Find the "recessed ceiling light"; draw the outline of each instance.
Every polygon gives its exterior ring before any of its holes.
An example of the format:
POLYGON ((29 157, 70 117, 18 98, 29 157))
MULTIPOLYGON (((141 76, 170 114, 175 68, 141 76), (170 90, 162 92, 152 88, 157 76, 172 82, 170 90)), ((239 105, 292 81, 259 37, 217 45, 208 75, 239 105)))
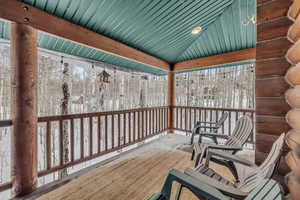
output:
POLYGON ((195 35, 200 33, 202 29, 200 26, 198 26, 192 29, 192 34, 194 34, 195 35))

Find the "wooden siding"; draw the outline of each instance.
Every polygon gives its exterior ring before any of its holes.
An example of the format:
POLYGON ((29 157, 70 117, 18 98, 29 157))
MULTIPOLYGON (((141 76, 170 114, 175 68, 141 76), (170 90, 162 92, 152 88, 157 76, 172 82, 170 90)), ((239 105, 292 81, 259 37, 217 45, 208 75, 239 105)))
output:
MULTIPOLYGON (((257 66, 256 73, 256 127, 256 163, 259 164, 263 161, 270 149, 272 144, 281 133, 289 131, 290 128, 285 119, 286 114, 290 108, 284 98, 284 94, 289 87, 284 78, 286 72, 290 65, 285 59, 284 56, 292 44, 287 38, 288 30, 292 23, 287 16, 288 10, 292 2, 291 0, 257 0, 258 5, 257 10, 257 45, 256 62, 257 66)), ((288 168, 282 161, 279 170, 282 175, 287 174, 288 168)))

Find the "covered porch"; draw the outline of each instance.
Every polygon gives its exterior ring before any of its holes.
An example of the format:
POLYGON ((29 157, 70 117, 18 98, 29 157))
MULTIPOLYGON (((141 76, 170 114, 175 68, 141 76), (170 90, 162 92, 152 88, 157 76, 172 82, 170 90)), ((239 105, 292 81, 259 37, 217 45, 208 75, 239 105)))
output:
MULTIPOLYGON (((300 185, 299 150, 300 117, 299 88, 300 81, 299 26, 300 0, 235 0, 181 1, 89 1, 75 2, 67 0, 60 1, 0 0, 0 35, 10 51, 6 55, 10 60, 2 63, 11 81, 8 90, 1 90, 1 94, 9 94, 4 102, 8 102, 10 109, 1 104, 0 128, 7 136, 10 147, 2 157, 10 157, 9 162, 1 160, 1 167, 9 163, 7 171, 1 171, 0 197, 7 198, 58 199, 146 199, 159 190, 169 170, 173 168, 181 171, 194 165, 190 159, 192 146, 187 145, 192 129, 198 121, 215 122, 226 112, 229 117, 216 132, 230 137, 239 118, 249 115, 254 129, 240 155, 260 165, 267 156, 273 143, 281 133, 286 133, 286 144, 280 165, 273 178, 280 182, 291 199, 297 199, 300 185), (61 82, 62 98, 40 106, 39 101, 47 102, 38 95, 57 83, 49 81, 44 88, 37 88, 44 76, 39 73, 44 64, 39 57, 44 52, 60 58, 61 77, 52 71, 52 79, 61 82), (87 68, 95 71, 86 73, 70 60, 80 59, 82 65, 89 63, 87 68), (71 92, 70 70, 73 66, 77 78, 71 92), (117 84, 115 73, 120 71, 128 74, 117 84), (159 90, 144 81, 160 80, 159 90), (48 114, 41 109, 48 107, 62 109, 48 114), (132 87, 125 87, 129 78, 137 75, 138 79, 130 83, 132 87), (113 87, 105 87, 112 75, 106 72, 113 72, 113 87), (92 77, 84 88, 82 81, 87 74, 92 77), (91 102, 85 94, 77 95, 82 90, 95 100, 91 102), (138 93, 131 92, 139 87, 142 92, 138 93), (230 68, 235 69, 234 74, 225 70, 230 68), (221 97, 228 95, 228 104, 221 97), (152 96, 151 103, 144 100, 152 96), (74 111, 86 107, 81 113, 74 111), (244 66, 251 66, 243 72, 244 66), (243 108, 234 106, 246 104, 243 108), (232 82, 225 82, 226 77, 232 82), (100 74, 96 69, 102 69, 100 74), (73 99, 69 97, 76 93, 73 99)), ((232 174, 224 167, 214 164, 213 168, 229 180, 233 180, 232 174)), ((181 199, 196 199, 189 191, 185 191, 181 199)), ((55 61, 50 61, 53 70, 55 61)), ((205 127, 205 132, 213 130, 205 127)))

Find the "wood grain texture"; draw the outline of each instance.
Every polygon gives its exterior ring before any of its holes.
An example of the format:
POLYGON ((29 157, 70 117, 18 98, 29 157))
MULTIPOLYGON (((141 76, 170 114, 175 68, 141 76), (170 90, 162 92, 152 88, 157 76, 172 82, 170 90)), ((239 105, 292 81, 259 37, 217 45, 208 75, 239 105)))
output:
POLYGON ((286 81, 292 86, 300 85, 300 63, 293 67, 290 67, 285 76, 286 81))
POLYGON ((257 115, 256 118, 256 132, 259 133, 266 133, 272 135, 279 135, 284 132, 288 132, 290 130, 290 126, 288 124, 285 119, 285 117, 271 116, 261 115, 257 115))
POLYGON ((173 109, 175 98, 175 73, 173 71, 169 71, 171 72, 168 72, 168 125, 169 133, 171 133, 173 128, 174 128, 174 124, 173 113, 174 107, 173 109))
POLYGON ((0 0, 0 18, 15 22, 22 23, 26 23, 34 28, 54 36, 75 42, 82 45, 99 50, 106 53, 149 66, 161 69, 167 71, 169 70, 169 64, 166 62, 136 49, 111 39, 107 37, 89 30, 78 25, 74 24, 70 22, 28 5, 14 0, 6 1, 8 0, 0 0))
POLYGON ((300 37, 300 16, 298 16, 295 21, 293 25, 289 28, 287 36, 289 39, 290 40, 294 42, 296 42, 300 37))
POLYGON ((257 43, 257 45, 256 49, 257 53, 256 60, 260 60, 273 58, 284 57, 289 49, 292 45, 292 44, 285 36, 284 38, 280 38, 272 40, 262 41, 257 43))
POLYGON ((257 10, 257 23, 259 24, 263 23, 267 21, 273 20, 287 15, 288 10, 292 2, 291 0, 275 0, 262 4, 258 5, 257 10))
POLYGON ((286 57, 291 64, 295 65, 299 63, 300 61, 300 40, 298 40, 294 45, 289 48, 287 54, 286 52, 286 57))
POLYGON ((300 12, 300 1, 298 0, 293 0, 293 3, 290 8, 288 12, 288 15, 290 18, 295 20, 298 16, 300 12))
POLYGON ((293 88, 291 88, 286 92, 285 97, 286 95, 286 101, 290 106, 291 107, 295 108, 300 109, 300 85, 297 86, 293 88))
POLYGON ((257 27, 257 40, 258 42, 266 40, 271 40, 280 37, 286 37, 287 34, 290 27, 293 23, 291 20, 286 17, 282 17, 271 21, 265 22, 267 23, 259 24, 257 27))
POLYGON ((262 115, 281 116, 285 116, 288 111, 290 110, 290 106, 287 103, 284 97, 257 97, 256 100, 256 114, 258 115, 262 115))
POLYGON ((294 108, 288 112, 286 116, 286 120, 288 123, 295 131, 300 132, 300 109, 296 109, 294 108))
MULTIPOLYGON (((263 153, 267 153, 267 155, 270 151, 274 142, 278 139, 279 136, 277 135, 273 135, 260 133, 256 135, 256 145, 257 151, 263 153)), ((288 151, 289 150, 287 146, 288 145, 284 145, 283 150, 283 155, 285 155, 288 151)))
POLYGON ((250 60, 254 60, 256 56, 256 50, 255 48, 251 48, 249 49, 245 49, 237 51, 230 52, 207 57, 200 58, 181 62, 176 63, 174 66, 174 71, 179 71, 190 70, 199 68, 212 66, 226 64, 250 60))
POLYGON ((270 77, 272 78, 268 78, 258 79, 256 81, 256 97, 283 97, 286 91, 289 87, 289 84, 285 81, 284 77, 270 77))
POLYGON ((284 57, 279 57, 281 58, 276 58, 265 60, 256 61, 256 78, 260 79, 261 78, 267 78, 277 76, 284 76, 289 68, 290 66, 290 65, 284 57))
POLYGON ((285 158, 286 158, 286 162, 289 167, 293 172, 294 175, 298 177, 300 177, 300 149, 295 149, 295 150, 288 153, 285 158))
POLYGON ((290 191, 289 197, 291 197, 288 199, 297 200, 298 200, 300 195, 300 189, 299 191, 300 185, 300 181, 299 177, 296 176, 292 173, 291 173, 286 176, 286 183, 290 191))
POLYGON ((300 147, 300 133, 292 129, 293 130, 290 130, 287 134, 286 139, 286 143, 291 150, 295 150, 300 147))
MULTIPOLYGON (((48 200, 52 199, 59 200, 80 200, 94 199, 113 200, 122 200, 126 199, 135 200, 148 199, 152 194, 160 191, 169 170, 173 168, 182 171, 186 168, 193 166, 193 161, 190 160, 190 153, 188 153, 175 148, 184 143, 184 137, 173 134, 171 135, 167 135, 152 143, 144 145, 139 148, 124 154, 111 162, 93 169, 62 186, 48 193, 41 196, 36 199, 43 200, 48 200)), ((233 180, 233 177, 227 169, 213 163, 210 167, 211 167, 220 173, 229 180, 233 180)), ((199 199, 194 197, 188 190, 184 190, 181 199, 184 200, 194 200, 199 199)), ((175 191, 176 193, 177 183, 173 189, 172 199, 174 199, 175 191)))
POLYGON ((11 105, 12 111, 12 124, 13 122, 11 151, 12 165, 11 175, 12 185, 12 196, 17 197, 25 195, 34 191, 37 186, 37 132, 37 95, 38 73, 37 40, 37 34, 36 30, 24 24, 12 23, 11 28, 11 59, 12 71, 11 75, 12 83, 12 90, 11 97, 12 101, 11 105))

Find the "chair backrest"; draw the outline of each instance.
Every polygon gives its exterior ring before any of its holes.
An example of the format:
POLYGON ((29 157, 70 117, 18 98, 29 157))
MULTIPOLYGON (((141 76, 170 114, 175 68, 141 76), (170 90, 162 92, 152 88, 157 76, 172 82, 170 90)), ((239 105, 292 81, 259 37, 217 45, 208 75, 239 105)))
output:
POLYGON ((228 117, 229 113, 228 115, 228 112, 224 112, 221 117, 216 124, 216 127, 214 128, 219 129, 220 128, 228 117))
POLYGON ((252 171, 248 174, 246 175, 244 180, 241 180, 244 182, 241 182, 239 186, 242 191, 247 192, 251 191, 254 187, 255 188, 258 183, 264 179, 270 179, 273 175, 275 170, 279 164, 280 158, 282 153, 284 142, 285 134, 283 133, 273 144, 271 149, 267 157, 261 165, 256 169, 252 171))
POLYGON ((236 123, 236 125, 232 133, 232 134, 225 143, 225 145, 232 146, 241 147, 246 143, 252 132, 253 126, 251 118, 249 116, 245 115, 240 118, 239 119, 236 123))

